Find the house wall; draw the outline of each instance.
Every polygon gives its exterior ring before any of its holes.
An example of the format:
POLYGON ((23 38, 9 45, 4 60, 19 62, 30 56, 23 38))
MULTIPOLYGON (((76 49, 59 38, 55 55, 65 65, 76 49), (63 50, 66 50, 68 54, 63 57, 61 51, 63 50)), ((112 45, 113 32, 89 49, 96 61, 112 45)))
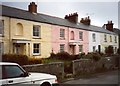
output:
MULTIPOLYGON (((30 40, 29 45, 29 56, 32 57, 36 57, 45 58, 49 56, 51 51, 51 25, 41 23, 37 22, 31 21, 20 19, 13 18, 3 17, 5 22, 4 26, 5 30, 4 29, 5 33, 4 40, 5 44, 3 45, 5 45, 4 50, 5 52, 3 53, 13 53, 13 39, 15 39, 20 40, 18 39, 25 40, 30 40), (40 25, 41 27, 41 31, 40 29, 41 34, 41 38, 34 38, 33 35, 33 25, 40 25), (33 43, 40 43, 40 55, 33 55, 33 43), (23 28, 23 33, 24 34, 20 35, 17 34, 17 30, 15 29, 19 28, 17 26, 18 23, 22 24, 23 28)), ((22 51, 26 51, 28 48, 28 44, 27 42, 25 50, 22 51)))
POLYGON ((100 33, 96 32, 89 31, 89 37, 88 35, 89 41, 89 52, 93 52, 93 48, 95 45, 95 51, 98 51, 98 45, 102 45, 100 43, 100 33), (95 34, 95 41, 93 41, 93 34, 95 34))
POLYGON ((89 49, 88 51, 88 42, 89 44, 88 37, 88 31, 82 30, 81 29, 69 28, 69 42, 72 42, 76 44, 75 49, 75 54, 79 54, 80 53, 79 50, 79 45, 83 45, 83 52, 88 53, 89 49), (79 32, 83 32, 83 40, 80 40, 79 36, 79 32), (74 40, 71 40, 71 31, 75 32, 74 33, 74 40))
POLYGON ((100 36, 101 49, 104 54, 105 52, 105 47, 109 47, 107 46, 112 45, 114 49, 115 52, 113 53, 116 53, 115 48, 115 46, 118 50, 118 46, 119 42, 118 39, 118 35, 110 34, 103 33, 101 33, 100 36), (106 34, 107 36, 107 41, 105 43, 104 36, 106 34), (112 37, 112 41, 110 41, 110 35, 112 37), (115 41, 115 35, 117 38, 116 37, 117 41, 116 43, 115 41))
POLYGON ((51 32, 52 30, 51 34, 52 32, 51 40, 52 38, 51 44, 52 42, 52 51, 53 53, 57 53, 60 52, 60 44, 64 44, 65 46, 65 50, 64 48, 65 52, 68 52, 68 28, 66 27, 54 25, 52 25, 52 29, 51 32), (65 31, 65 38, 63 39, 60 38, 60 29, 64 29, 65 31))

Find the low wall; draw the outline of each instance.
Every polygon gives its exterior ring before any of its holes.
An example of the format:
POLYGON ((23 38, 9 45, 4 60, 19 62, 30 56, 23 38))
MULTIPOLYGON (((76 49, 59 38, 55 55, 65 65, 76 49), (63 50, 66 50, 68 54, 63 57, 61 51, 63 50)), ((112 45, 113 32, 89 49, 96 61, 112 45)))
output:
POLYGON ((115 67, 115 60, 113 58, 109 57, 104 57, 106 58, 103 58, 100 60, 96 62, 89 59, 83 59, 75 60, 71 63, 73 63, 73 74, 84 73, 91 73, 96 71, 100 69, 101 70, 103 68, 107 69, 107 70, 116 68, 115 67))
POLYGON ((55 75, 59 78, 64 78, 64 63, 62 62, 53 62, 55 63, 42 64, 28 65, 24 65, 23 67, 26 71, 31 72, 38 72, 47 73, 55 75))

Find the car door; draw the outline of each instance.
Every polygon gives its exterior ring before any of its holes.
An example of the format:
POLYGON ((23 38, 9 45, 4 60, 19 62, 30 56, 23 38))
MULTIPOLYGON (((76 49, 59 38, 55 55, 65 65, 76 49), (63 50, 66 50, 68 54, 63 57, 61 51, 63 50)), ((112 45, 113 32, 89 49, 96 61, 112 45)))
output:
POLYGON ((0 66, 0 86, 3 84, 6 85, 7 84, 6 79, 3 79, 4 71, 1 65, 0 66))
POLYGON ((31 84, 31 78, 29 76, 25 76, 25 71, 21 70, 23 69, 17 65, 4 65, 3 67, 4 71, 4 75, 3 79, 6 80, 7 84, 10 86, 22 86, 22 84, 31 84))

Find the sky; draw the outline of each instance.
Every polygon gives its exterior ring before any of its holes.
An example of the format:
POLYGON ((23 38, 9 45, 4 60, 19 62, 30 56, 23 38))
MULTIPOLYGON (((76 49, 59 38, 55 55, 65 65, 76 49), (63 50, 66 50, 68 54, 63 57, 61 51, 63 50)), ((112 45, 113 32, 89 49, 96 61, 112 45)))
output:
POLYGON ((118 7, 118 2, 120 0, 98 0, 94 1, 96 0, 91 0, 91 2, 86 0, 58 0, 60 1, 54 0, 50 0, 52 1, 48 0, 21 0, 21 2, 19 2, 15 0, 11 0, 11 3, 10 0, 0 0, 0 2, 3 2, 1 3, 8 6, 15 7, 21 9, 28 10, 28 6, 30 2, 36 2, 37 6, 38 6, 37 11, 39 13, 45 14, 58 17, 62 18, 66 17, 64 16, 66 15, 77 12, 79 16, 78 17, 78 22, 80 22, 80 19, 85 17, 90 16, 92 26, 93 25, 102 27, 105 23, 106 25, 108 21, 112 21, 114 24, 114 28, 118 28, 119 24, 118 26, 118 18, 119 18, 118 15, 118 14, 120 11, 118 11, 119 9, 118 10, 119 5, 118 7))

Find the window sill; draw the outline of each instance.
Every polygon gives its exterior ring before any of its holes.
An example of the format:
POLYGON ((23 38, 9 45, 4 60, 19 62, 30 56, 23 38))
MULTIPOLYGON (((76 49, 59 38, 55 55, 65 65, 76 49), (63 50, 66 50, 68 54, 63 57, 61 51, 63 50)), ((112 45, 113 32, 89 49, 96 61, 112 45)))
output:
POLYGON ((33 39, 41 39, 41 37, 33 37, 33 39))
POLYGON ((83 41, 83 39, 79 39, 79 41, 83 41))
POLYGON ((33 56, 41 56, 41 54, 39 53, 33 53, 33 56))
POLYGON ((60 38, 60 40, 65 40, 65 38, 60 38))

